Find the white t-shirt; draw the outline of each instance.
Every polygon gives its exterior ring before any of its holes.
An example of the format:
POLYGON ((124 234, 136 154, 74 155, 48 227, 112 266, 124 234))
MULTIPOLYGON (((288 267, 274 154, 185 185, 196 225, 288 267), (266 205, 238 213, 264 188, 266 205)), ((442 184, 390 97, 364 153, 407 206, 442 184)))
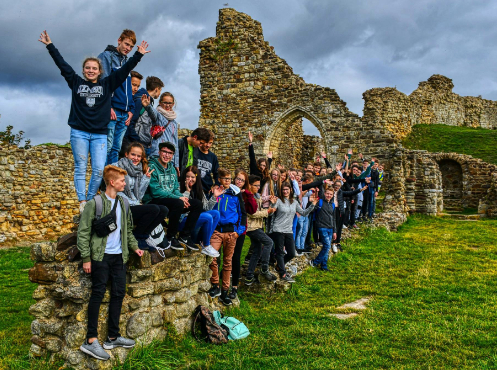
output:
MULTIPOLYGON (((105 251, 106 254, 122 254, 121 241, 121 215, 122 211, 119 203, 116 208, 116 221, 117 229, 115 230, 107 236, 107 241, 105 251)), ((111 201, 111 209, 113 208, 117 198, 115 199, 110 198, 106 193, 105 195, 107 199, 111 201)))

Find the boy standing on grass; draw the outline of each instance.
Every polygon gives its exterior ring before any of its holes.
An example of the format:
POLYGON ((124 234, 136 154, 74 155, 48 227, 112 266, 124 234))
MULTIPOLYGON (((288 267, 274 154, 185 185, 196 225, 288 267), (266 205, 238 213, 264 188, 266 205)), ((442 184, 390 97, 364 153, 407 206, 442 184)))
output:
POLYGON ((122 302, 126 292, 126 265, 130 251, 141 257, 144 252, 138 248, 138 244, 132 232, 133 227, 131 213, 126 209, 123 199, 116 193, 124 191, 126 171, 116 166, 108 165, 104 170, 103 176, 106 186, 105 194, 100 195, 102 200, 102 218, 110 214, 114 219, 115 229, 106 236, 99 237, 93 228, 96 210, 96 200, 94 199, 88 202, 82 213, 78 230, 77 245, 83 260, 83 269, 85 273, 91 274, 92 286, 92 291, 88 307, 88 323, 86 340, 80 347, 81 351, 95 358, 102 360, 108 360, 111 356, 103 349, 112 349, 118 347, 131 348, 135 345, 135 341, 121 336, 119 330, 119 320, 122 306, 122 302), (97 338, 97 331, 100 306, 105 293, 109 277, 111 281, 111 295, 108 314, 108 336, 102 347, 97 338))
POLYGON ((310 265, 314 267, 320 266, 322 271, 328 271, 327 265, 328 257, 332 241, 336 239, 337 235, 336 236, 335 205, 333 201, 334 193, 333 188, 327 188, 324 193, 324 200, 320 201, 317 207, 315 225, 317 228, 319 233, 320 239, 323 244, 322 248, 316 259, 310 261, 310 265))
MULTIPOLYGON (((108 125, 107 142, 107 164, 116 163, 119 158, 119 154, 124 136, 133 116, 134 107, 131 79, 131 74, 127 78, 114 92, 111 103, 110 121, 108 125)), ((125 29, 117 40, 118 46, 109 45, 98 57, 102 62, 104 72, 102 77, 106 77, 114 71, 121 68, 126 62, 128 58, 127 56, 135 46, 136 42, 136 36, 133 30, 125 29)))

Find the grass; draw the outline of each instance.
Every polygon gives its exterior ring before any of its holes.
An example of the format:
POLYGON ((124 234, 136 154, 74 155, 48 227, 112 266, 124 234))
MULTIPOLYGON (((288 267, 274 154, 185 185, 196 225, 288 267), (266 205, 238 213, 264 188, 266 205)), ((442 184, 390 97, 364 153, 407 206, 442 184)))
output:
POLYGON ((497 130, 451 126, 445 125, 423 125, 414 125, 412 132, 403 140, 403 145, 407 148, 425 150, 432 152, 454 152, 471 155, 476 158, 479 158, 488 163, 497 164, 497 153, 495 149, 497 145, 497 130))
MULTIPOLYGON (((136 348, 124 364, 115 369, 165 368, 184 369, 385 369, 490 369, 497 368, 497 311, 497 284, 495 280, 497 269, 497 219, 470 222, 414 215, 394 234, 381 229, 361 231, 361 238, 347 241, 345 252, 336 256, 329 262, 330 274, 313 269, 301 275, 288 293, 269 296, 241 292, 241 307, 230 310, 229 314, 242 320, 252 332, 248 338, 221 346, 198 343, 188 335, 183 338, 174 336, 146 347, 136 348), (340 305, 367 296, 372 297, 367 310, 353 319, 342 321, 330 316, 340 305)), ((0 313, 4 319, 0 325, 0 368, 44 368, 44 361, 28 361, 26 354, 29 347, 29 326, 31 319, 27 313, 33 288, 27 281, 25 268, 31 265, 26 250, 0 250, 0 290, 2 302, 0 313), (16 357, 25 358, 24 367, 16 365, 16 357), (16 355, 4 358, 5 354, 14 350, 16 355)))

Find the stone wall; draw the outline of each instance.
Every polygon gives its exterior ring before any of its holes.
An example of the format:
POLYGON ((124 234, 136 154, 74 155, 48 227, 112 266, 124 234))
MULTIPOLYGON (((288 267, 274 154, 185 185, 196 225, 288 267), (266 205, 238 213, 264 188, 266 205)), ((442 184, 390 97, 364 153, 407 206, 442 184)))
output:
POLYGON ((322 138, 318 136, 304 135, 303 138, 302 150, 300 162, 300 168, 304 168, 307 163, 315 161, 316 157, 320 153, 325 150, 324 144, 322 138))
MULTIPOLYGON (((76 369, 110 369, 117 358, 123 362, 129 350, 118 348, 110 351, 112 361, 107 362, 96 360, 82 353, 79 348, 85 338, 87 322, 87 309, 91 291, 91 276, 82 271, 82 260, 78 260, 75 234, 70 234, 55 242, 36 243, 31 248, 31 255, 36 264, 29 272, 29 279, 38 285, 32 296, 37 302, 31 306, 29 311, 35 318, 31 325, 32 336, 30 353, 35 356, 50 355, 52 359, 62 359, 70 366, 76 369)), ((211 272, 208 266, 212 259, 198 252, 174 251, 168 249, 165 260, 155 253, 145 252, 141 259, 133 253, 128 264, 127 283, 127 293, 124 300, 120 320, 121 333, 145 345, 156 339, 163 339, 171 330, 183 335, 190 329, 192 313, 197 305, 204 305, 212 309, 221 309, 217 299, 213 301, 206 292, 211 288, 210 280, 211 272)), ((107 315, 110 292, 108 287, 101 307, 99 325, 99 340, 102 344, 107 334, 107 315)), ((238 305, 239 301, 235 299, 234 304, 238 305)))
POLYGON ((71 148, 52 146, 37 146, 27 150, 18 148, 14 146, 1 146, 0 151, 0 243, 13 239, 27 239, 31 240, 52 239, 59 235, 69 232, 73 225, 72 218, 78 211, 78 202, 73 183, 73 177, 74 169, 71 148))

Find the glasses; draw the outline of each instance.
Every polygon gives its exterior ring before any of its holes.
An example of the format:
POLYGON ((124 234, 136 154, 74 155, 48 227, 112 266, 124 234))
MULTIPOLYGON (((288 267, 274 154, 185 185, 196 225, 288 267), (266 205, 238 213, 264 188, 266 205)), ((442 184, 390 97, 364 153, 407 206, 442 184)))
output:
POLYGON ((259 188, 262 186, 258 185, 251 185, 254 187, 259 188))
POLYGON ((162 150, 159 152, 162 154, 168 155, 172 155, 170 156, 174 155, 174 152, 162 150))
POLYGON ((174 105, 174 102, 160 102, 160 104, 167 105, 174 105))
POLYGON ((221 177, 220 180, 229 181, 231 182, 232 179, 229 177, 221 177))
POLYGON ((235 181, 241 182, 245 182, 245 179, 237 177, 236 176, 235 181))

